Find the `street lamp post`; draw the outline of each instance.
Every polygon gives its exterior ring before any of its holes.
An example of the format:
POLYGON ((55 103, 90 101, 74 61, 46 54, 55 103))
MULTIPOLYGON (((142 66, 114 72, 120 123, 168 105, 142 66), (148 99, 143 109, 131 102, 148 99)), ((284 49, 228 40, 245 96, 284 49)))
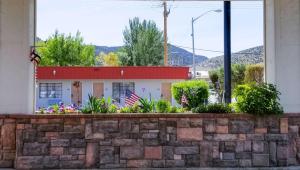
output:
POLYGON ((192 40, 193 56, 193 78, 197 77, 196 76, 196 72, 195 59, 195 54, 194 39, 194 22, 198 20, 198 19, 211 12, 214 12, 219 13, 223 11, 220 9, 216 9, 218 10, 210 10, 205 12, 199 16, 195 18, 192 18, 192 32, 191 37, 192 35, 192 40))

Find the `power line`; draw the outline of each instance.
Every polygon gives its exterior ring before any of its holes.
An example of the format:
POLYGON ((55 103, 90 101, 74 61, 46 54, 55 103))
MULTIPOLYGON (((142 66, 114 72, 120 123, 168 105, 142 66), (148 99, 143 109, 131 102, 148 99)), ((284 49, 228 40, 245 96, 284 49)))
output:
MULTIPOLYGON (((196 48, 194 49, 199 51, 203 51, 212 52, 225 54, 224 53, 223 51, 214 50, 202 49, 196 48)), ((180 46, 176 45, 176 47, 178 47, 186 49, 193 49, 190 47, 180 46)), ((235 54, 256 54, 254 53, 247 53, 235 52, 237 53, 232 53, 235 54)))
MULTIPOLYGON (((225 53, 223 51, 213 50, 203 49, 195 48, 195 50, 204 51, 212 52, 221 53, 225 53)), ((192 49, 194 48, 184 46, 180 46, 176 45, 176 47, 178 47, 188 49, 192 49)))

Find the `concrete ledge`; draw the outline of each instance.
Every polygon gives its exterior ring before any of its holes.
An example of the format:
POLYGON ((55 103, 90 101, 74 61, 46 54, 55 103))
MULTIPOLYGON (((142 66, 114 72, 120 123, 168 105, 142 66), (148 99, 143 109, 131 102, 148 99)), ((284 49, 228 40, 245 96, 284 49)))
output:
POLYGON ((84 114, 80 113, 66 114, 17 114, 19 113, 13 114, 1 114, 0 112, 0 118, 14 118, 18 119, 23 118, 50 118, 48 119, 57 118, 73 118, 71 117, 78 118, 235 118, 244 119, 242 118, 248 119, 267 118, 265 117, 272 118, 281 118, 296 117, 300 117, 300 113, 286 113, 282 115, 259 116, 255 116, 250 114, 242 113, 223 114, 211 113, 120 113, 100 114, 102 113, 96 114, 84 114))
MULTIPOLYGON (((300 166, 296 166, 298 167, 272 167, 256 168, 142 168, 142 169, 140 168, 136 169, 138 168, 116 169, 117 170, 161 170, 159 169, 168 170, 299 170, 300 168, 300 166)), ((104 170, 112 170, 110 169, 101 169, 104 170)))

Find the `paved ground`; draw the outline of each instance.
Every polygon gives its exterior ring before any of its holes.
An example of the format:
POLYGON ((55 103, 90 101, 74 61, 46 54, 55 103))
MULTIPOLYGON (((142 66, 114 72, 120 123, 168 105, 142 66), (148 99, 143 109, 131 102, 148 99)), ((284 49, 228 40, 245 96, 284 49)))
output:
MULTIPOLYGON (((112 169, 115 170, 161 170, 159 169, 166 170, 300 170, 300 167, 270 167, 266 168, 264 167, 262 168, 148 168, 140 169, 142 168, 137 168, 117 169, 112 169)), ((103 170, 113 170, 111 169, 100 169, 103 170)))

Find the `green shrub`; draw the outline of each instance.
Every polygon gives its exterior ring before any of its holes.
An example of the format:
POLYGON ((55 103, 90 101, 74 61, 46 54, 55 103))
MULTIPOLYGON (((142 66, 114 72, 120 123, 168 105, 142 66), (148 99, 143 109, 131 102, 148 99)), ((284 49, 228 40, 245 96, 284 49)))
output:
POLYGON ((109 104, 106 102, 105 98, 101 98, 103 99, 98 99, 100 104, 99 108, 99 112, 102 113, 108 113, 109 108, 109 104))
POLYGON ((118 107, 116 105, 112 104, 111 104, 108 109, 108 113, 117 113, 117 111, 118 107))
POLYGON ((141 109, 141 107, 137 101, 135 104, 131 106, 127 106, 123 107, 120 109, 120 113, 138 113, 142 112, 141 109))
POLYGON ((215 103, 217 104, 208 104, 207 107, 207 111, 210 113, 229 113, 233 112, 231 107, 227 104, 221 104, 215 103))
POLYGON ((183 113, 187 111, 186 108, 180 107, 181 108, 177 108, 177 112, 179 113, 183 113))
POLYGON ((195 113, 208 113, 206 105, 199 105, 198 107, 192 108, 192 112, 195 113))
POLYGON ((53 105, 52 104, 53 112, 54 114, 58 114, 59 112, 59 105, 57 104, 53 105))
POLYGON ((279 97, 280 93, 281 92, 277 91, 276 86, 275 86, 271 84, 248 84, 246 85, 241 85, 237 87, 234 91, 234 97, 235 97, 237 101, 234 106, 235 106, 236 111, 241 112, 243 112, 256 115, 261 115, 282 114, 283 110, 279 102, 279 97))
POLYGON ((141 112, 141 110, 138 102, 136 102, 136 103, 129 107, 131 113, 137 113, 141 112))
POLYGON ((219 104, 217 103, 215 104, 201 105, 191 110, 195 113, 231 113, 232 111, 232 109, 230 105, 224 104, 219 104))
POLYGON ((86 106, 84 106, 86 110, 90 111, 92 113, 99 113, 100 111, 100 99, 97 98, 91 95, 89 95, 88 98, 88 102, 86 106))
POLYGON ((172 106, 171 108, 170 106, 169 113, 178 113, 179 112, 179 108, 175 107, 177 106, 172 106))
POLYGON ((131 111, 130 107, 123 107, 120 109, 120 113, 131 113, 131 111))
POLYGON ((100 113, 105 113, 109 112, 109 106, 113 104, 111 104, 111 100, 109 97, 107 100, 104 98, 98 98, 91 95, 88 96, 88 101, 87 105, 86 105, 80 110, 84 113, 93 113, 91 114, 100 113))
POLYGON ((149 113, 154 111, 154 109, 155 103, 153 101, 146 99, 141 98, 140 100, 139 100, 141 104, 140 107, 141 107, 140 111, 143 113, 149 113))
POLYGON ((93 111, 89 108, 91 107, 85 106, 83 107, 82 107, 80 111, 84 114, 91 114, 92 112, 93 111))
POLYGON ((157 100, 156 107, 156 111, 160 113, 168 113, 170 111, 171 107, 171 105, 169 101, 163 100, 159 100, 158 102, 157 100))
POLYGON ((189 109, 196 107, 199 105, 203 104, 208 100, 209 92, 209 87, 207 82, 202 80, 189 80, 191 81, 186 81, 175 83, 172 86, 172 94, 174 98, 177 102, 181 104, 181 100, 183 95, 185 95, 187 99, 188 103, 183 105, 189 109))

